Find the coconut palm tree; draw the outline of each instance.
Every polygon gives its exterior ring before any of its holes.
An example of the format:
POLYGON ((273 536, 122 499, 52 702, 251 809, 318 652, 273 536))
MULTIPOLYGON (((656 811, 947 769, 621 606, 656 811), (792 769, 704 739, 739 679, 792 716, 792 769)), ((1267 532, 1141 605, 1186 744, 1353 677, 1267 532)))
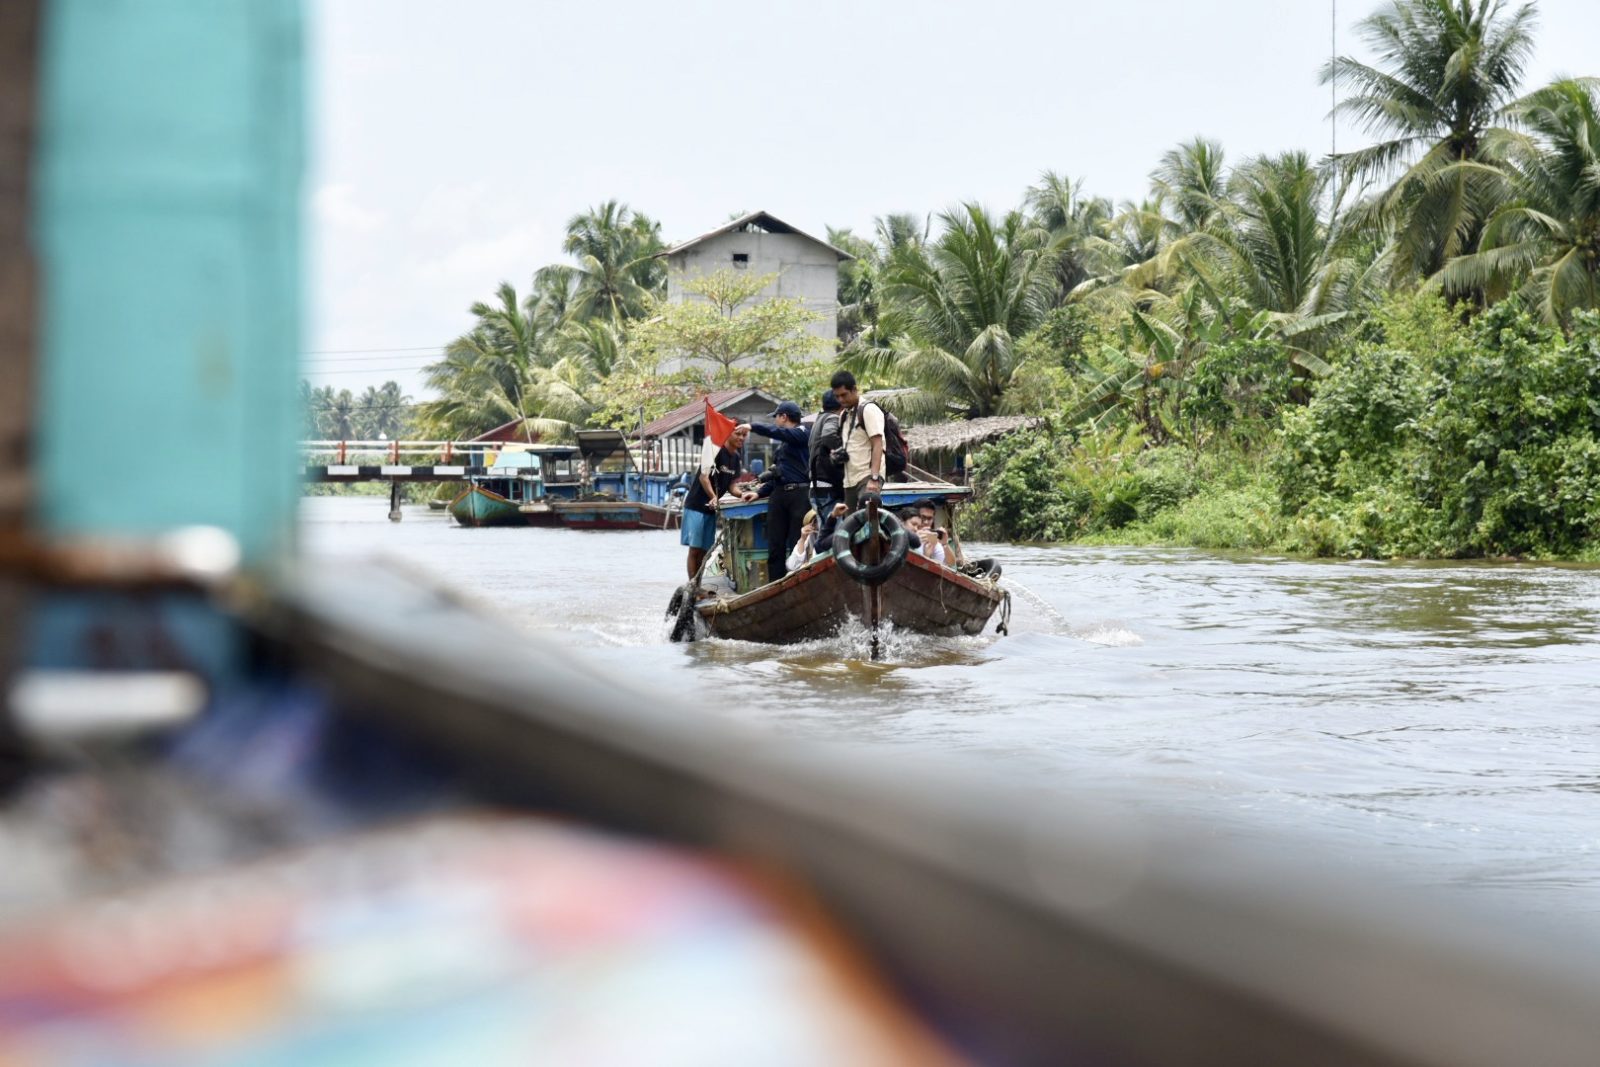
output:
POLYGON ((1482 291, 1497 295, 1521 286, 1529 302, 1548 322, 1566 325, 1573 310, 1600 306, 1600 101, 1600 80, 1567 78, 1531 94, 1515 104, 1511 113, 1530 132, 1505 136, 1504 153, 1511 163, 1512 175, 1505 181, 1508 197, 1486 223, 1478 252, 1452 260, 1438 277, 1448 291, 1482 291))
POLYGON ((615 325, 646 313, 650 297, 665 291, 665 265, 654 256, 664 249, 659 224, 613 199, 572 218, 567 225, 564 250, 575 258, 579 280, 572 313, 581 318, 605 317, 615 325))
POLYGON ((840 263, 837 298, 839 307, 839 335, 841 347, 859 346, 880 347, 887 342, 880 325, 885 278, 893 262, 921 248, 927 242, 930 219, 904 213, 892 213, 874 218, 873 239, 859 237, 847 229, 827 228, 829 243, 850 253, 854 258, 840 263))
POLYGON ((1034 223, 1046 231, 1059 250, 1055 267, 1058 288, 1053 303, 1063 304, 1075 288, 1099 271, 1104 251, 1104 238, 1113 214, 1112 204, 1104 198, 1084 196, 1081 181, 1073 181, 1053 171, 1045 171, 1036 185, 1030 187, 1024 195, 1024 204, 1034 223))
POLYGON ((959 411, 969 416, 989 415, 1006 409, 1006 391, 1025 361, 1015 343, 1038 325, 1053 304, 1057 245, 1043 230, 1015 211, 995 220, 979 205, 969 203, 939 216, 944 230, 925 248, 903 250, 887 270, 885 290, 903 332, 889 349, 859 353, 863 367, 877 364, 917 391, 901 402, 907 411, 939 409, 959 411))
POLYGON ((1346 56, 1329 61, 1320 76, 1350 90, 1335 108, 1381 140, 1335 159, 1347 181, 1388 182, 1387 187, 1356 209, 1358 224, 1390 229, 1394 243, 1392 262, 1397 282, 1434 274, 1453 257, 1474 252, 1501 185, 1482 169, 1453 167, 1463 161, 1494 163, 1489 151, 1532 53, 1536 8, 1531 1, 1510 9, 1502 0, 1394 0, 1358 24, 1361 36, 1378 55, 1374 66, 1346 56))
POLYGON ((1180 233, 1190 233, 1207 229, 1220 219, 1226 208, 1228 173, 1223 149, 1219 142, 1197 137, 1164 153, 1158 166, 1151 176, 1153 190, 1161 199, 1180 233))

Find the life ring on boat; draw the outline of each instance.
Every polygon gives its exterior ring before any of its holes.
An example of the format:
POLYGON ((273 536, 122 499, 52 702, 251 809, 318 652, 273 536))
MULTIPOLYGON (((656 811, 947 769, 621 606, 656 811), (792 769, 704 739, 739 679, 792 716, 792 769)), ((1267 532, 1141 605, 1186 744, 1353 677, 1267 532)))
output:
POLYGON ((833 533, 832 547, 837 566, 848 577, 859 584, 874 586, 883 584, 904 564, 910 545, 910 533, 893 513, 885 510, 879 512, 880 529, 888 536, 888 546, 882 559, 876 564, 868 565, 859 560, 852 551, 855 536, 867 521, 866 510, 862 509, 842 518, 833 533))

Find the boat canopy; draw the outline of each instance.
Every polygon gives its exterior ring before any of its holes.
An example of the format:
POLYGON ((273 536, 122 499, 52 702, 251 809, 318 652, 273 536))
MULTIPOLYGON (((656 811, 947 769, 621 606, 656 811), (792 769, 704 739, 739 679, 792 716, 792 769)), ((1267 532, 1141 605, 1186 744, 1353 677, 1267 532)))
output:
POLYGON ((490 475, 513 475, 527 473, 538 473, 541 468, 540 458, 536 453, 525 451, 502 452, 489 468, 490 475))
MULTIPOLYGON (((911 483, 889 483, 884 486, 881 496, 883 506, 892 510, 912 506, 924 500, 932 500, 944 503, 953 503, 971 498, 972 492, 970 487, 938 482, 915 482, 911 483)), ((721 507, 721 514, 728 519, 747 519, 766 514, 769 501, 761 499, 752 502, 726 503, 721 507)))

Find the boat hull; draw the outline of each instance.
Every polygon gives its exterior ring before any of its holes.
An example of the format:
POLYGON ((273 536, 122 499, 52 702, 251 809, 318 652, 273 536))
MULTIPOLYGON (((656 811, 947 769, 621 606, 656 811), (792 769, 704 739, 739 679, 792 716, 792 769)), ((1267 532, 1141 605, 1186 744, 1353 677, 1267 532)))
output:
MULTIPOLYGON (((864 619, 870 590, 849 579, 839 568, 830 555, 780 579, 734 598, 701 600, 695 607, 713 637, 781 644, 830 637, 851 619, 864 619)), ((935 636, 975 635, 981 632, 1006 595, 991 583, 977 581, 912 553, 901 568, 881 587, 881 618, 900 630, 935 636)))
POLYGON ((476 486, 470 486, 450 502, 449 511, 460 525, 470 527, 509 526, 525 525, 526 521, 514 502, 489 490, 476 486))
POLYGON ((657 505, 625 500, 601 501, 557 501, 552 506, 561 523, 571 528, 589 530, 614 530, 665 529, 667 522, 668 510, 657 505))
POLYGON ((544 528, 557 528, 564 525, 561 517, 547 499, 524 504, 519 505, 519 512, 525 525, 544 528))

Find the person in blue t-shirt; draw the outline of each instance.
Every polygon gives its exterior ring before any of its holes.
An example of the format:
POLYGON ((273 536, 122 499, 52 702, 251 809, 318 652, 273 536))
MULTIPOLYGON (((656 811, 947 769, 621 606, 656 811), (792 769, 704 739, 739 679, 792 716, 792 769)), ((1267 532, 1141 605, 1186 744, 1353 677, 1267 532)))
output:
POLYGON ((786 575, 786 561, 790 547, 798 537, 806 514, 810 510, 809 429, 802 425, 803 414, 796 402, 784 401, 773 412, 774 425, 750 424, 740 427, 777 442, 773 465, 774 477, 758 490, 758 495, 769 500, 766 522, 766 534, 768 545, 768 581, 774 581, 786 575))
MULTIPOLYGON (((691 582, 696 581, 706 554, 714 544, 717 525, 716 513, 723 495, 729 492, 742 467, 740 455, 747 436, 743 427, 737 427, 714 456, 708 469, 703 467, 692 481, 683 506, 680 543, 688 547, 687 570, 691 582)), ((742 493, 741 498, 747 500, 756 498, 754 493, 742 493)))

